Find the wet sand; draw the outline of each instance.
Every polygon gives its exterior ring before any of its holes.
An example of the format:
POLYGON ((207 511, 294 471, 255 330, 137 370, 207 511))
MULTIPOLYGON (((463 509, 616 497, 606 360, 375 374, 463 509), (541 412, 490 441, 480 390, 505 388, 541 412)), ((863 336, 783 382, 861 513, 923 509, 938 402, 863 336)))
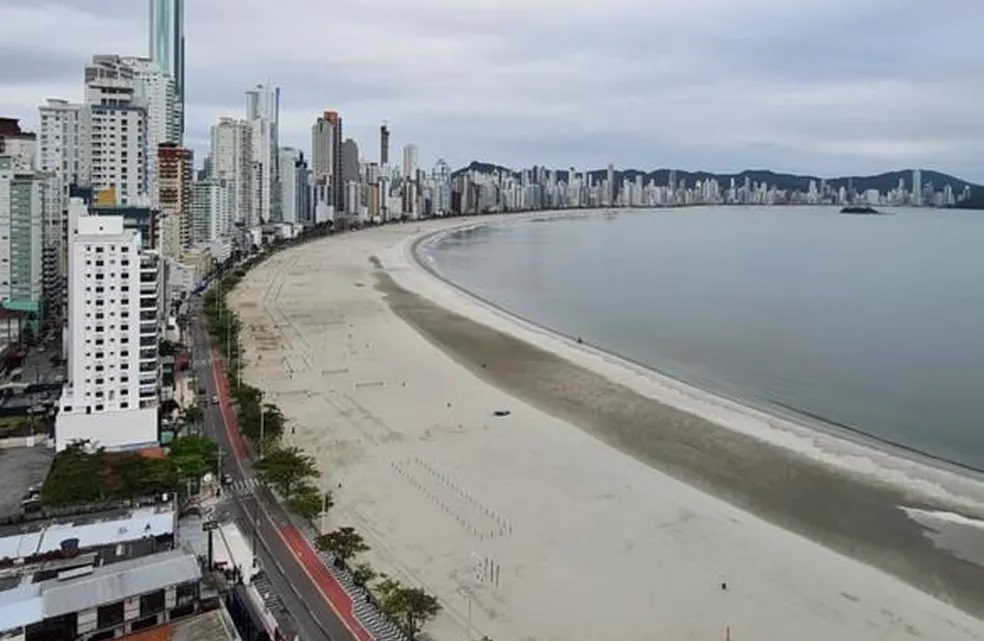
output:
MULTIPOLYGON (((333 488, 340 482, 329 526, 355 525, 369 537, 373 565, 436 592, 446 609, 432 627, 435 639, 460 639, 467 630, 470 599, 473 637, 552 639, 718 639, 730 626, 734 639, 984 639, 984 581, 984 568, 935 547, 929 531, 898 506, 971 515, 980 495, 965 498, 926 480, 907 483, 864 471, 873 457, 845 459, 857 474, 677 408, 640 392, 638 377, 595 362, 561 339, 524 339, 509 319, 495 318, 406 259, 412 238, 455 222, 381 228, 329 239, 282 253, 252 272, 232 297, 246 328, 247 380, 267 390, 297 429, 288 439, 315 454, 333 488), (508 417, 494 417, 496 408, 510 410, 508 417)), ((953 485, 977 490, 977 484, 957 479, 953 485)))
POLYGON ((920 493, 862 482, 831 467, 762 442, 648 398, 520 340, 457 315, 397 286, 385 273, 377 273, 377 281, 394 311, 435 345, 449 353, 475 375, 553 415, 582 428, 608 444, 691 485, 700 488, 783 527, 891 573, 978 616, 984 616, 984 567, 961 560, 938 548, 924 535, 925 529, 898 507, 902 505, 931 510, 948 509, 946 505, 926 503, 920 493))

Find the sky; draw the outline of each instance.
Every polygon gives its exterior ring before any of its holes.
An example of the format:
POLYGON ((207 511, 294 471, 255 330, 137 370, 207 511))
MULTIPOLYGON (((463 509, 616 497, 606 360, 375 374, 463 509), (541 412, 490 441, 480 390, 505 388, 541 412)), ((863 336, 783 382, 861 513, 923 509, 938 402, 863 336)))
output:
MULTIPOLYGON (((932 168, 984 185, 984 1, 967 0, 563 0, 186 0, 187 143, 200 159, 207 152, 209 127, 221 116, 244 116, 244 91, 258 83, 274 83, 282 88, 281 143, 309 150, 311 124, 326 107, 339 111, 366 160, 379 160, 379 123, 389 121, 395 159, 403 143, 417 143, 423 168, 442 157, 455 168, 476 159, 516 167, 543 164, 556 168, 657 167, 733 172, 752 167, 825 176, 864 174, 914 167, 932 168)), ((93 53, 148 54, 148 3, 143 0, 0 0, 0 116, 17 117, 32 130, 37 127, 37 107, 49 96, 81 101, 84 65, 93 53)))

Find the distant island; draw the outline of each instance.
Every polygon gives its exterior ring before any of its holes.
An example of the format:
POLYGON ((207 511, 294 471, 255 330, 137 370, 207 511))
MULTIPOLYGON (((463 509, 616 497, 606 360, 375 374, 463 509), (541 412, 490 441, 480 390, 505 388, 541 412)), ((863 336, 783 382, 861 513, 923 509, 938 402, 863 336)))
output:
POLYGON ((865 215, 883 215, 882 213, 869 206, 848 206, 841 209, 840 213, 844 214, 865 215))

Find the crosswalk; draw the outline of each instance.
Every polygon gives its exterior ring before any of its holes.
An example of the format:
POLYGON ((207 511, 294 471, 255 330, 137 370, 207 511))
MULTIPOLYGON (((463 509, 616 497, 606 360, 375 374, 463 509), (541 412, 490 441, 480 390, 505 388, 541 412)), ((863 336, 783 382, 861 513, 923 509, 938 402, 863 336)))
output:
POLYGON ((250 477, 238 480, 229 485, 224 486, 223 492, 229 494, 233 494, 237 496, 244 496, 251 495, 255 489, 259 484, 259 481, 253 477, 250 477))
POLYGON ((335 566, 333 556, 329 553, 324 553, 320 555, 323 562, 329 571, 341 584, 343 588, 352 600, 352 606, 355 616, 376 641, 407 641, 407 637, 390 621, 381 614, 377 607, 371 600, 366 590, 355 585, 351 574, 348 570, 335 566))

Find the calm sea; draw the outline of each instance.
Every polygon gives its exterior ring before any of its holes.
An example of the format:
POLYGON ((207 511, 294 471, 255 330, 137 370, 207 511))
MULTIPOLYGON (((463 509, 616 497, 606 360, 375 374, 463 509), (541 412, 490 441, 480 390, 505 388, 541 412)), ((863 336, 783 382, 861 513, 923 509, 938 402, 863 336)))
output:
POLYGON ((886 216, 850 216, 829 208, 705 208, 635 211, 488 226, 453 234, 420 247, 425 259, 444 277, 513 313, 698 386, 714 390, 764 408, 797 413, 966 466, 984 470, 984 213, 899 209, 886 216))

